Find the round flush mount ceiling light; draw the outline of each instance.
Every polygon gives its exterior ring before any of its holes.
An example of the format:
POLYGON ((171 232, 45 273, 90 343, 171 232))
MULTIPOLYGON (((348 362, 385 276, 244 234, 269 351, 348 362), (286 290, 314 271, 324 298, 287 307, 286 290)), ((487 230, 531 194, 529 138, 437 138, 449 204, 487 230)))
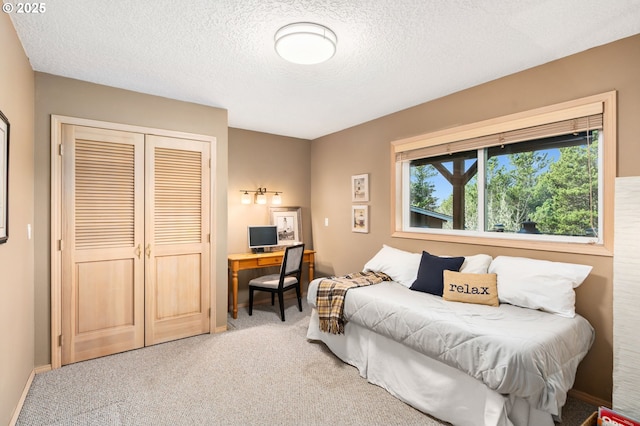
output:
POLYGON ((307 22, 291 23, 283 27, 278 30, 275 35, 275 49, 282 58, 292 63, 309 65, 323 62, 331 58, 336 53, 337 38, 335 33, 327 27, 319 24, 307 22))

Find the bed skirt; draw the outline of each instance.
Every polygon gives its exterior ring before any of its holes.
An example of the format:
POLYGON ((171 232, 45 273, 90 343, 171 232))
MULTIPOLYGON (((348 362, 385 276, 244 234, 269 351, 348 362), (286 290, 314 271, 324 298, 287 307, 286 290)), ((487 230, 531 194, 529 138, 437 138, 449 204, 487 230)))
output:
POLYGON ((320 332, 317 311, 313 308, 307 335, 308 339, 322 341, 341 360, 357 368, 361 376, 373 384, 380 386, 399 399, 421 411, 458 426, 553 426, 554 422, 551 414, 533 408, 522 399, 502 395, 490 389, 481 382, 464 373, 436 360, 430 358, 410 348, 352 322, 346 323, 344 335, 336 335, 320 332))

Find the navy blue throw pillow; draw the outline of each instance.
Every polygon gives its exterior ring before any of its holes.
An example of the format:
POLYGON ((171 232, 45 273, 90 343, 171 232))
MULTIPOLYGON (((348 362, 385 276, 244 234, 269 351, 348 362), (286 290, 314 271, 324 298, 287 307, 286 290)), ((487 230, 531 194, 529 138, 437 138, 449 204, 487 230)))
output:
POLYGON ((424 292, 439 296, 443 296, 443 270, 449 270, 458 272, 464 261, 465 257, 440 257, 432 255, 425 251, 423 251, 416 279, 410 288, 413 290, 424 292))

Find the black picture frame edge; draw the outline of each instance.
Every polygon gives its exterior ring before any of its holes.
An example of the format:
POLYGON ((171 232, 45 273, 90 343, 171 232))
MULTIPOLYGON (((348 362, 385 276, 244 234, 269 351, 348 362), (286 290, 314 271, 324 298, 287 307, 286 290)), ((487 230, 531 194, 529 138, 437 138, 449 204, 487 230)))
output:
POLYGON ((0 109, 0 118, 6 125, 7 130, 6 133, 6 143, 5 152, 6 166, 4 172, 4 198, 4 202, 2 208, 4 209, 5 227, 5 235, 0 237, 0 244, 6 243, 8 241, 9 233, 9 210, 8 206, 9 196, 9 164, 10 130, 10 123, 8 119, 0 109))

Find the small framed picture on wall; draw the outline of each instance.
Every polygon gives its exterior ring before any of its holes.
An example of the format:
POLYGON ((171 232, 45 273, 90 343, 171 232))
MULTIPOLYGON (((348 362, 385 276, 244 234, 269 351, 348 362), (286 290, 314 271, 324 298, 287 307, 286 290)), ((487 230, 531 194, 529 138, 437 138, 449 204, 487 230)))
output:
POLYGON ((367 233, 369 232, 369 224, 368 205, 352 205, 352 232, 367 233))
POLYGON ((271 219, 271 224, 277 226, 278 244, 280 246, 292 245, 302 242, 302 228, 301 207, 270 207, 271 219))
POLYGON ((351 177, 352 202, 369 202, 369 174, 361 174, 359 175, 355 175, 351 177))

